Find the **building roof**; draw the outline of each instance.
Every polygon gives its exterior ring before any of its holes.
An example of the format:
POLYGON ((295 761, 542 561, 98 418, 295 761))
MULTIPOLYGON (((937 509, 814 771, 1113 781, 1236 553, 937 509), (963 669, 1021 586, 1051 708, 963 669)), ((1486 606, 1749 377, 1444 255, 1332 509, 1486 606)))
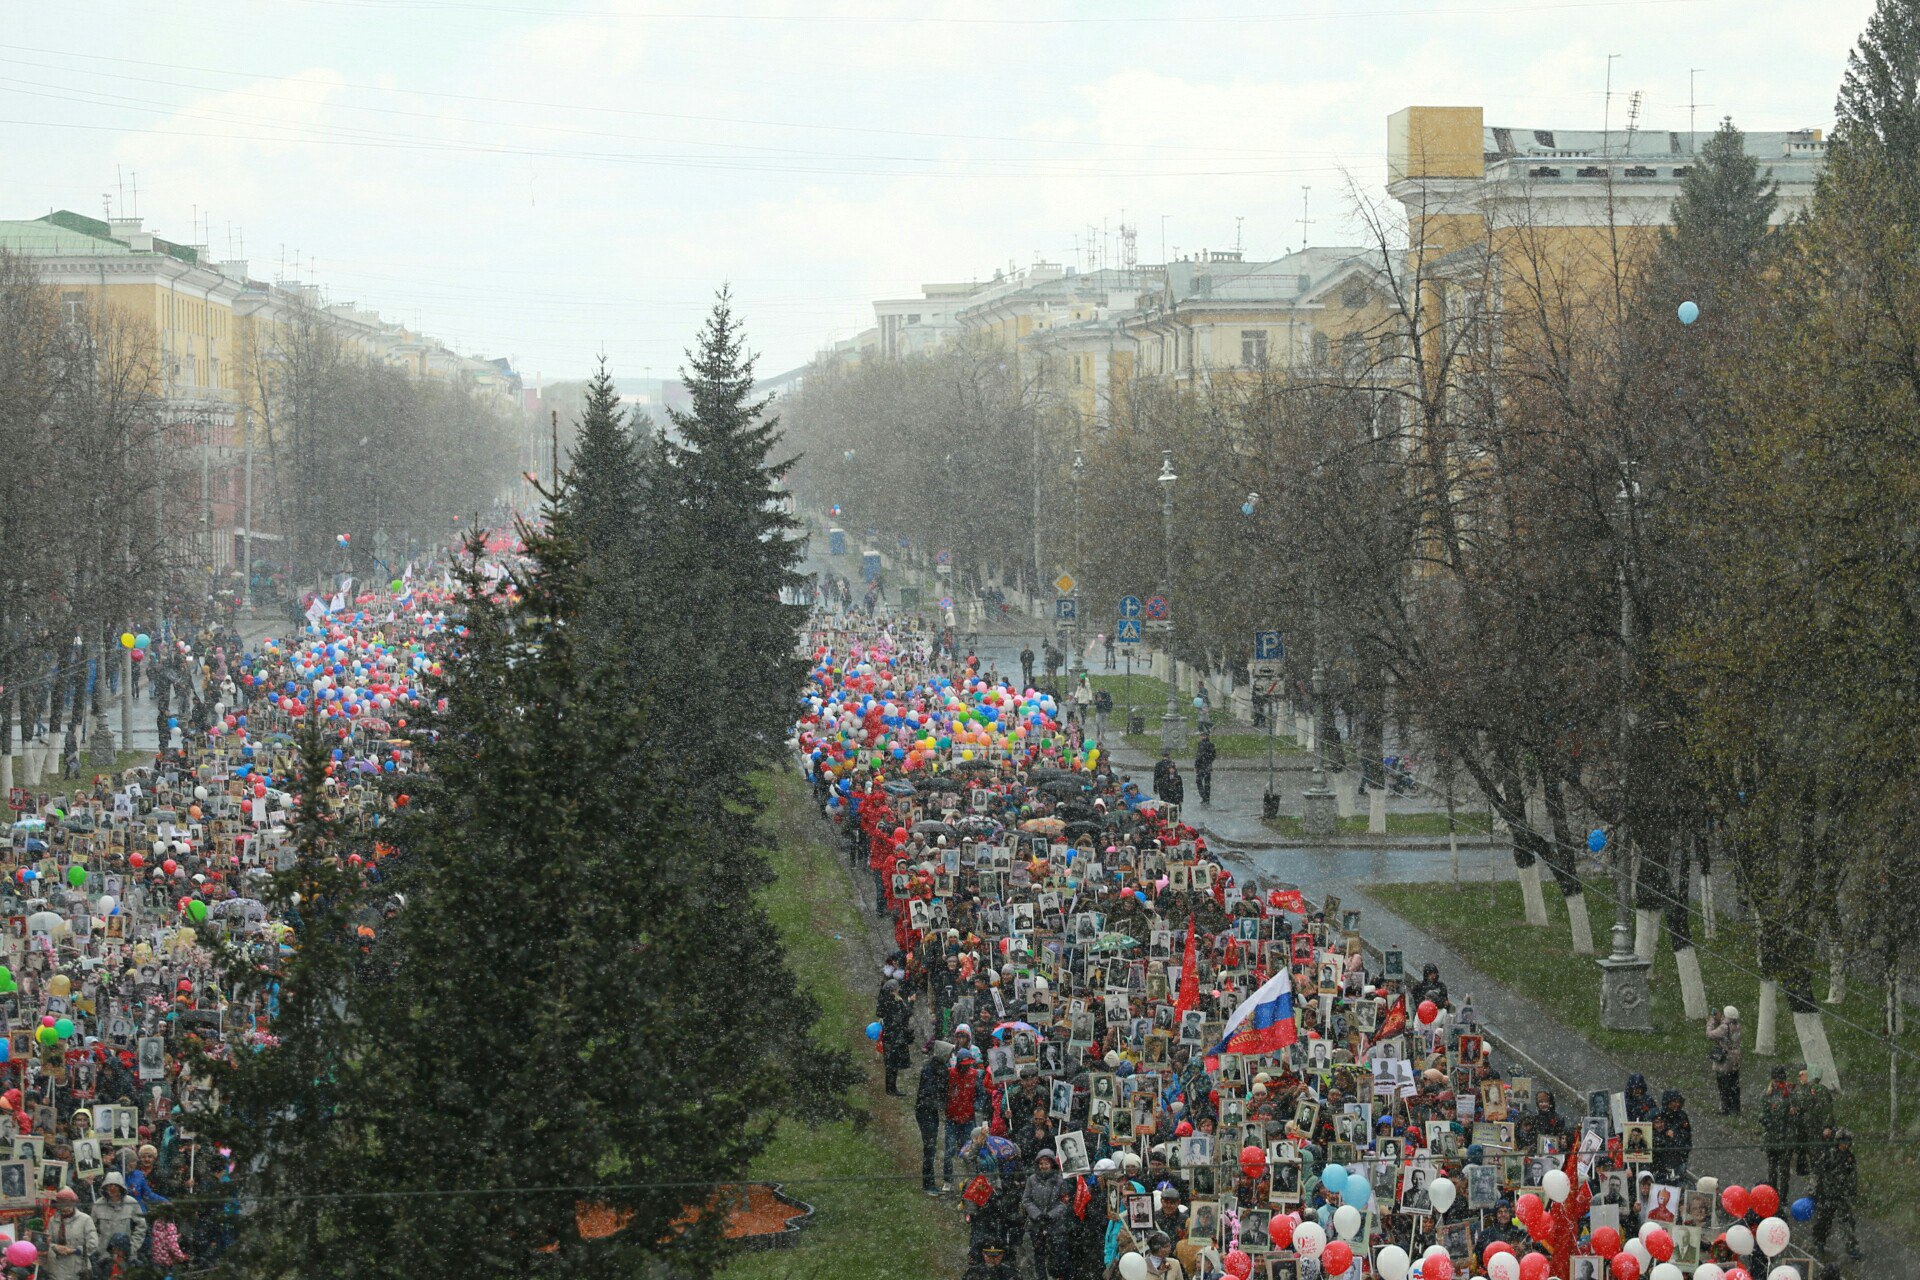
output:
POLYGON ((90 235, 40 219, 0 221, 0 247, 18 255, 40 257, 70 257, 79 256, 122 257, 131 256, 133 252, 125 243, 108 238, 90 235))
MULTIPOLYGON (((1487 126, 1484 130, 1484 149, 1487 160, 1515 157, 1560 157, 1565 158, 1606 157, 1624 159, 1672 159, 1693 157, 1714 131, 1616 130, 1604 131, 1487 126)), ((1747 132, 1743 135, 1745 152, 1763 162, 1797 158, 1824 152, 1823 134, 1818 128, 1789 131, 1747 132)))

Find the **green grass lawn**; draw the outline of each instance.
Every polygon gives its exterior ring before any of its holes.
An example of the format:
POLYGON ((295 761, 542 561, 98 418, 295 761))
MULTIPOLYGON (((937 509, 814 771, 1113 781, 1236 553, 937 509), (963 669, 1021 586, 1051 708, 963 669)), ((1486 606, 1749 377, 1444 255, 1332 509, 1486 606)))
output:
MULTIPOLYGON (((1268 749, 1268 739, 1265 732, 1246 731, 1216 731, 1212 736, 1219 760, 1265 760, 1268 749)), ((1124 735, 1124 741, 1130 747, 1145 754, 1157 757, 1161 749, 1158 715, 1150 718, 1148 734, 1124 735)), ((1292 753, 1298 753, 1301 749, 1292 737, 1276 734, 1273 739, 1273 749, 1276 757, 1292 753)), ((1176 755, 1184 767, 1192 758, 1197 736, 1189 722, 1186 746, 1176 755)))
MULTIPOLYGON (((1388 813, 1387 830, 1389 835, 1432 836, 1446 836, 1448 829, 1446 813, 1388 813)), ((1490 828, 1489 817, 1484 813, 1456 812, 1453 829, 1462 836, 1485 834, 1490 828)), ((1283 814, 1278 818, 1264 820, 1264 825, 1280 834, 1302 838, 1305 834, 1302 817, 1283 814)), ((1339 834, 1365 834, 1368 829, 1368 816, 1363 813, 1336 820, 1339 834)))
POLYGON ((805 789, 795 774, 766 778, 761 790, 769 805, 766 825, 777 846, 771 860, 777 879, 763 896, 799 980, 823 1008, 818 1033, 823 1042, 849 1047, 868 1070, 868 1083, 856 1092, 855 1105, 871 1113, 871 1123, 840 1122, 816 1128, 786 1125, 755 1166, 755 1177, 782 1184, 787 1193, 816 1207, 815 1216, 794 1248, 744 1254, 727 1268, 728 1277, 839 1280, 917 1280, 958 1274, 965 1257, 964 1229, 952 1196, 930 1201, 919 1192, 917 1132, 903 1100, 884 1097, 878 1061, 860 1030, 872 1019, 873 998, 864 969, 850 974, 847 946, 867 925, 850 893, 839 855, 824 842, 805 789))
MULTIPOLYGON (((1685 1020, 1672 952, 1660 949, 1651 976, 1654 1035, 1606 1031, 1599 1027, 1599 980, 1591 959, 1569 956, 1565 900, 1549 886, 1545 895, 1550 923, 1546 929, 1527 928, 1518 883, 1489 884, 1405 884, 1369 886, 1368 892, 1412 923, 1441 938, 1497 980, 1529 996, 1598 1045, 1646 1067, 1656 1087, 1679 1087, 1696 1113, 1718 1106, 1705 1052, 1704 1025, 1685 1020)), ((1912 1140, 1920 1124, 1920 1089, 1904 1059, 1897 1142, 1887 1143, 1889 1050, 1871 1031, 1881 1025, 1882 993, 1855 982, 1842 1005, 1820 1005, 1844 1089, 1838 1098, 1839 1117, 1859 1135, 1861 1210, 1912 1243, 1920 1243, 1920 1154, 1912 1140)), ((1758 1015, 1754 941, 1748 927, 1721 921, 1715 939, 1704 939, 1697 911, 1694 929, 1709 1006, 1735 1004, 1742 1011, 1748 1050, 1742 1076, 1746 1112, 1739 1124, 1758 1142, 1757 1101, 1775 1061, 1798 1069, 1798 1045, 1784 997, 1780 1002, 1779 1056, 1765 1059, 1751 1051, 1758 1015)), ((1588 897, 1597 946, 1604 950, 1614 908, 1609 881, 1591 882, 1588 897)), ((1898 1043, 1909 1052, 1920 1051, 1920 1019, 1910 1018, 1898 1043)), ((1816 996, 1825 999, 1824 974, 1815 981, 1816 996)))

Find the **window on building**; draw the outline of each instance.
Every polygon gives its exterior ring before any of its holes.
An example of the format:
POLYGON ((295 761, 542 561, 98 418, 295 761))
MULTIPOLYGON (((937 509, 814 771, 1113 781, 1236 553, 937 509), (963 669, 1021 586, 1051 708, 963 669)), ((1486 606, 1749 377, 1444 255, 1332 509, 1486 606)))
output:
POLYGON ((1314 364, 1324 366, 1329 362, 1331 345, 1329 335, 1317 331, 1312 337, 1312 357, 1314 364))
POLYGON ((70 325, 78 325, 83 322, 85 315, 85 296, 82 292, 68 291, 61 294, 64 321, 70 325))
POLYGON ((1340 358, 1343 369, 1350 373, 1357 373, 1363 370, 1367 363, 1366 341, 1360 334, 1350 333, 1343 336, 1340 341, 1340 358))
POLYGON ((1369 296, 1369 291, 1365 285, 1358 282, 1353 282, 1345 286, 1340 296, 1341 305, 1348 309, 1357 309, 1365 305, 1369 296))
POLYGON ((1241 330, 1241 363, 1244 368, 1264 368, 1268 362, 1268 348, 1269 336, 1266 330, 1241 330))

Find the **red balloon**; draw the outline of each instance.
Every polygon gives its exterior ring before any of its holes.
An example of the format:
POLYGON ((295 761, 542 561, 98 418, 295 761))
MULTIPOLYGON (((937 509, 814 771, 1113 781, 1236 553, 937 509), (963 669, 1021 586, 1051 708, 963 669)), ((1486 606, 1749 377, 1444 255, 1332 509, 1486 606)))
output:
POLYGON ((1454 1273, 1451 1259, 1436 1255, 1421 1262, 1423 1280, 1451 1280, 1454 1273))
POLYGON ((1539 1196, 1532 1193, 1527 1193, 1519 1196, 1515 1204, 1516 1214, 1523 1224, 1530 1222, 1534 1217, 1542 1212, 1544 1206, 1539 1196))
POLYGON ((1594 1252, 1604 1258, 1610 1259, 1620 1252, 1622 1240, 1618 1230, 1610 1226, 1603 1226, 1594 1230, 1591 1236, 1591 1244, 1594 1252))
POLYGON ((177 862, 171 858, 167 858, 162 864, 162 869, 166 874, 171 875, 175 873, 178 867, 177 862))
POLYGON ((1239 1154, 1239 1164, 1244 1175, 1250 1179, 1259 1177, 1265 1171, 1267 1158, 1263 1147, 1252 1145, 1246 1145, 1239 1154))
POLYGON ((1504 1241, 1497 1240, 1489 1244, 1485 1249, 1483 1255, 1483 1270, 1487 1268, 1495 1256, 1502 1254, 1513 1254, 1515 1251, 1511 1245, 1504 1241))
POLYGON ((1656 1228, 1647 1232, 1643 1239, 1644 1246, 1656 1262, 1664 1262, 1671 1258, 1674 1248, 1674 1243, 1670 1234, 1662 1228, 1656 1228))
POLYGON ((145 866, 146 859, 144 854, 139 852, 133 852, 129 857, 129 863, 132 868, 136 870, 140 869, 145 866))
POLYGON ((1236 1249, 1229 1252, 1224 1261, 1224 1268, 1228 1274, 1238 1280, 1248 1280, 1252 1269, 1252 1258, 1240 1250, 1236 1249))
POLYGON ((1546 1256, 1537 1252, 1530 1252, 1520 1258, 1520 1280, 1545 1280, 1551 1269, 1551 1262, 1546 1256))
POLYGON ((1758 1184, 1749 1191, 1749 1209, 1763 1218, 1774 1216, 1780 1207, 1779 1193, 1768 1184, 1758 1184))
POLYGON ((1435 1021, 1439 1011, 1435 1003, 1430 1000, 1423 1000, 1418 1006, 1416 1011, 1419 1022, 1424 1025, 1429 1025, 1435 1021))
POLYGON ((1337 1240, 1326 1243, 1320 1259, 1322 1272, 1330 1276, 1340 1276, 1347 1272, 1353 1261, 1353 1252, 1351 1247, 1346 1241, 1337 1240))
POLYGON ((1290 1215, 1276 1214, 1270 1219, 1269 1230, 1270 1239, 1277 1250, 1286 1250, 1291 1246, 1295 1222, 1290 1215))
POLYGON ((1631 1254, 1620 1252, 1611 1259, 1610 1266, 1613 1276, 1618 1280, 1638 1280, 1640 1269, 1637 1259, 1631 1254))
POLYGON ((1724 1188, 1721 1194, 1721 1203, 1728 1215, 1734 1218, 1739 1218, 1745 1215, 1749 1206, 1749 1193, 1742 1187, 1735 1185, 1724 1188))
POLYGON ((1750 1273, 1744 1268, 1736 1266, 1723 1271, 1723 1280, 1752 1280, 1750 1273))

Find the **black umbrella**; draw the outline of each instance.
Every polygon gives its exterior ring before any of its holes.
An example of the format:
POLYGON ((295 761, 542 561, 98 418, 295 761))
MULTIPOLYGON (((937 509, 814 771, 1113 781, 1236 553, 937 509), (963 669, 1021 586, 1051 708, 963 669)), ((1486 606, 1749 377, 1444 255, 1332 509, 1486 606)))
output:
POLYGON ((1042 782, 1037 789, 1048 794, 1058 796, 1074 796, 1082 793, 1082 787, 1080 783, 1063 778, 1042 782))
POLYGON ((1063 834, 1070 838, 1077 838, 1083 835, 1100 835, 1104 829, 1101 824, 1089 821, 1076 821, 1068 823, 1064 829, 1063 834))
POLYGON ((985 760, 973 760, 960 763, 957 768, 962 771, 994 771, 997 767, 993 762, 985 760))
POLYGON ((945 822, 933 820, 924 820, 913 825, 911 831, 918 834, 953 836, 957 836, 958 832, 954 826, 945 822))
POLYGON ((887 794, 898 796, 907 796, 916 794, 916 787, 911 783, 892 781, 884 784, 883 789, 887 794))
POLYGON ((914 785, 921 791, 947 791, 958 792, 966 789, 965 783, 950 776, 935 775, 919 779, 914 785))

